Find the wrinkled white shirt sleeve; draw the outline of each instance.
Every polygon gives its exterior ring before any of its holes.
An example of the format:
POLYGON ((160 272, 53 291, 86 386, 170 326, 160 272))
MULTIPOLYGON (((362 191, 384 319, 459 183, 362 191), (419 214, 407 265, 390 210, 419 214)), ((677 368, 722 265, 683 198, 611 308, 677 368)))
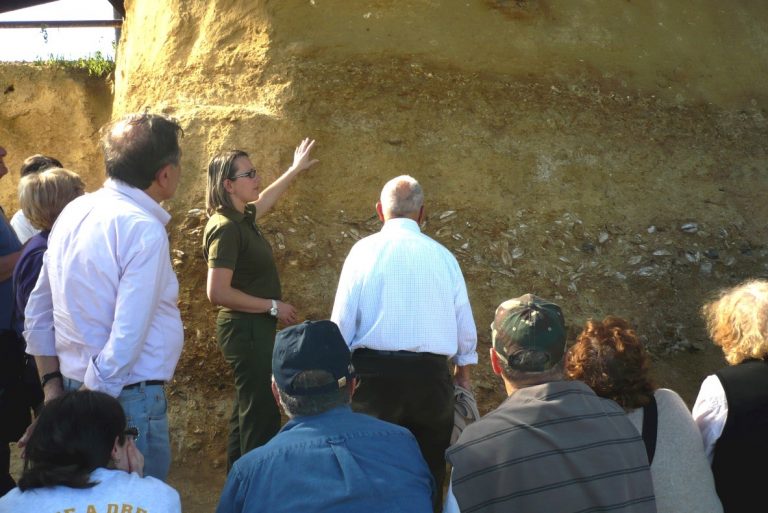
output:
POLYGON ((132 382, 129 374, 140 355, 159 301, 163 280, 159 280, 167 263, 169 251, 167 236, 163 230, 158 229, 155 233, 138 241, 132 254, 127 256, 123 274, 118 284, 114 318, 109 337, 103 349, 88 362, 84 382, 87 388, 107 393, 113 396, 119 395, 122 387, 132 382))
POLYGON ((692 411, 692 415, 702 435, 705 453, 710 465, 713 460, 714 448, 722 433, 727 419, 728 407, 727 399, 722 384, 716 375, 709 375, 703 382, 692 411))
POLYGON ((355 278, 358 271, 356 263, 355 252, 354 246, 343 266, 339 281, 330 319, 333 322, 339 327, 341 333, 348 345, 352 344, 355 334, 359 327, 358 305, 361 292, 361 281, 355 278))
POLYGON ((465 282, 463 278, 458 281, 458 289, 457 296, 455 300, 456 309, 457 335, 458 348, 457 353, 453 358, 454 365, 463 366, 477 364, 478 360, 476 349, 477 339, 477 332, 469 299, 465 282))
POLYGON ((38 356, 57 356, 55 344, 55 339, 52 296, 47 268, 47 254, 44 254, 42 267, 36 284, 28 300, 25 310, 24 338, 27 344, 26 352, 31 355, 38 356))

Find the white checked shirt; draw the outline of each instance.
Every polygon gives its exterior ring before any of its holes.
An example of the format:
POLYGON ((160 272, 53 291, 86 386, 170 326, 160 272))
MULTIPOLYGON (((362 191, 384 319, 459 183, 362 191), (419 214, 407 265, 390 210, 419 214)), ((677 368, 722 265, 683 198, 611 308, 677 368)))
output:
POLYGON ((421 232, 416 221, 404 218, 395 218, 387 221, 379 232, 357 242, 350 251, 341 274, 331 318, 337 325, 351 349, 364 348, 380 350, 400 350, 441 354, 454 358, 454 363, 460 366, 477 363, 476 343, 477 334, 464 280, 458 263, 450 251, 421 232))
POLYGON ((183 329, 177 304, 178 282, 170 262, 168 237, 164 227, 171 217, 161 206, 141 190, 109 178, 98 192, 77 198, 67 206, 57 220, 50 235, 39 279, 25 309, 25 337, 29 355, 58 356, 62 375, 80 381, 90 389, 118 396, 123 386, 146 380, 170 380, 180 355, 183 341, 183 329))

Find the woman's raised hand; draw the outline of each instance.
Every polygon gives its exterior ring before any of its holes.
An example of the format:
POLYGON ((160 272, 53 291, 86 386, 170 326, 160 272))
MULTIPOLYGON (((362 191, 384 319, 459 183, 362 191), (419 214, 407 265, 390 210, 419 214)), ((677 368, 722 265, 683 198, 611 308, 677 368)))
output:
POLYGON ((315 140, 311 140, 308 138, 304 138, 301 142, 295 149, 293 163, 292 167, 297 170, 300 171, 308 169, 320 161, 316 159, 310 159, 310 153, 315 144, 315 140))

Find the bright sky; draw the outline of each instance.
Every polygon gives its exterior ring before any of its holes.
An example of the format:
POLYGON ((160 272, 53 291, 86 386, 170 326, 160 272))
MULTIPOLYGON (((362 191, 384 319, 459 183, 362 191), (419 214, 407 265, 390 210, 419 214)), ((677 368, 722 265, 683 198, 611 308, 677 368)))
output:
MULTIPOLYGON (((104 56, 114 57, 113 42, 115 38, 115 28, 75 28, 47 29, 48 39, 46 43, 40 29, 10 29, 0 28, 0 61, 33 61, 37 59, 47 59, 51 56, 72 59, 93 55, 97 51, 101 51, 104 56)), ((0 21, 101 20, 114 19, 113 8, 107 0, 60 0, 50 3, 6 13, 0 14, 0 21)))

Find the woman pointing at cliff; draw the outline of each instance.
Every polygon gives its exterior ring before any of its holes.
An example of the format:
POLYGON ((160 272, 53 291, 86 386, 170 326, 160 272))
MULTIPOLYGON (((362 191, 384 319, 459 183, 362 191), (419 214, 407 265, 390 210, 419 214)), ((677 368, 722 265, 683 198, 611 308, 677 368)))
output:
POLYGON ((221 307, 217 319, 217 339, 225 359, 232 367, 235 378, 235 396, 227 452, 228 470, 240 456, 270 440, 280 428, 280 415, 271 392, 271 360, 277 322, 289 325, 298 322, 295 307, 282 301, 281 285, 270 245, 255 222, 271 209, 293 180, 302 172, 319 161, 309 158, 315 140, 304 139, 296 149, 292 166, 262 192, 260 178, 246 153, 240 150, 225 151, 215 156, 209 164, 206 199, 207 212, 210 217, 204 232, 203 249, 208 264, 207 295, 212 304, 221 307))

